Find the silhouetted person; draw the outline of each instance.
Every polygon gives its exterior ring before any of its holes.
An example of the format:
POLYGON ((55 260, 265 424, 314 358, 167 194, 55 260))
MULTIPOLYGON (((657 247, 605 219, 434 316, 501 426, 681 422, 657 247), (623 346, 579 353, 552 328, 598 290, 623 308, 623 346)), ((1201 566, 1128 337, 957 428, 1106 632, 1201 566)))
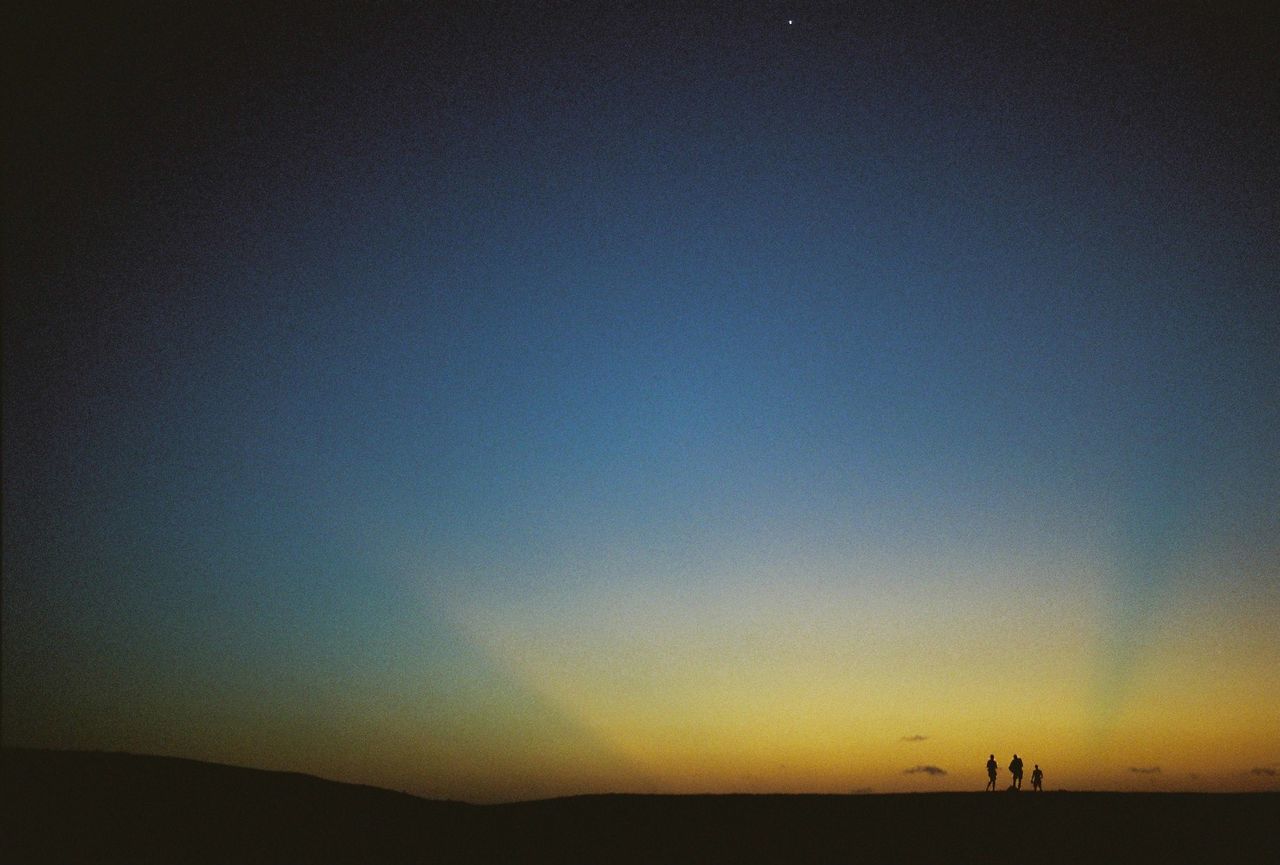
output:
POLYGON ((1038 764, 1036 764, 1031 775, 1031 781, 1033 786, 1033 790, 1038 791, 1042 791, 1042 785, 1043 773, 1038 764))
POLYGON ((1020 791, 1023 773, 1023 762, 1019 756, 1015 753, 1011 762, 1008 767, 1013 777, 1013 781, 1012 788, 1020 791))
POLYGON ((992 753, 987 762, 986 766, 989 778, 989 781, 986 789, 993 791, 996 789, 996 780, 998 769, 998 765, 992 753))

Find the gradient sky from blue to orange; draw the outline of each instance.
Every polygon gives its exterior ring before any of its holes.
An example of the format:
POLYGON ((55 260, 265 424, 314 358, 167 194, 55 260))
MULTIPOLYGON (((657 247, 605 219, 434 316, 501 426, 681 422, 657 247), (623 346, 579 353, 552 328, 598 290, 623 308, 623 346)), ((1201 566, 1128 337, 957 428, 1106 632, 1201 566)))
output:
POLYGON ((437 8, 376 5, 304 16, 173 10, 93 21, 49 11, 7 52, 15 120, 5 179, 3 734, 5 744, 136 750, 291 769, 442 796, 484 801, 600 790, 964 790, 980 783, 987 752, 1044 763, 1050 788, 1275 789, 1280 757, 1280 231, 1280 156, 1271 29, 1246 13, 1184 12, 1165 19, 1109 8, 1010 15, 919 6, 706 7, 696 12, 614 7, 437 8))

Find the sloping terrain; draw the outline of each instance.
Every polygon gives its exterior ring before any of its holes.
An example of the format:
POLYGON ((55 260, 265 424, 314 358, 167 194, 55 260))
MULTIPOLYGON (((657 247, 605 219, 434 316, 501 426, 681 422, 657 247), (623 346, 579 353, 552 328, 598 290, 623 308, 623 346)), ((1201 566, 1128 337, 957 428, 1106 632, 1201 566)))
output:
POLYGON ((107 753, 42 751, 5 749, 0 769, 3 793, 4 862, 276 863, 441 862, 460 861, 454 844, 466 840, 474 805, 429 800, 384 790, 328 781, 305 775, 248 769, 180 759, 107 753))
POLYGON ((170 758, 5 749, 0 767, 3 793, 1 860, 6 863, 436 863, 556 863, 586 865, 609 863, 949 863, 1028 861, 1043 863, 1120 862, 1187 862, 1280 863, 1280 794, 981 793, 894 795, 588 796, 489 806, 437 801, 301 775, 230 767, 170 758))

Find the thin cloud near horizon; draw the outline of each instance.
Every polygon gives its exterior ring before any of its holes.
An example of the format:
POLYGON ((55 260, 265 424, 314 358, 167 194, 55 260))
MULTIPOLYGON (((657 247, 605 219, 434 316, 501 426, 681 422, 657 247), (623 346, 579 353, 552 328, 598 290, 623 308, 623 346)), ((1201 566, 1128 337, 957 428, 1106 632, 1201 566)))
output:
POLYGON ((935 776, 943 776, 947 774, 946 770, 934 765, 918 765, 904 770, 903 774, 910 774, 923 773, 935 776))
POLYGON ((900 741, 907 742, 917 742, 924 741, 930 738, 928 735, 916 734, 909 736, 903 736, 900 741))
POLYGON ((1151 767, 1130 767, 1128 771, 1138 774, 1159 774, 1163 772, 1160 766, 1153 766, 1151 767))

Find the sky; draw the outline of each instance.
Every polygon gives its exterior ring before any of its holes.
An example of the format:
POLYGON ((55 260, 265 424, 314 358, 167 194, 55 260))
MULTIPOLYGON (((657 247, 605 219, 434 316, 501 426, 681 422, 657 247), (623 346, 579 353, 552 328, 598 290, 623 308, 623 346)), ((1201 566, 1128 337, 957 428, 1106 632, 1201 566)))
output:
POLYGON ((481 803, 591 792, 884 792, 982 789, 987 754, 1043 766, 1046 789, 1280 790, 1280 109, 1276 15, 1254 7, 1191 3, 1153 12, 1093 4, 537 3, 371 3, 245 11, 220 4, 39 5, 7 12, 3 225, 3 744, 173 755, 284 770, 481 803))

